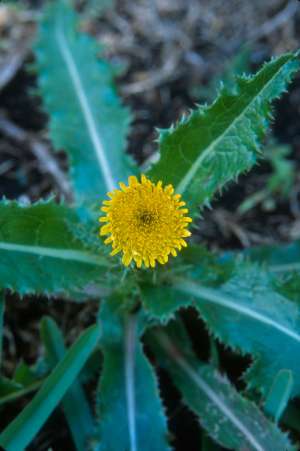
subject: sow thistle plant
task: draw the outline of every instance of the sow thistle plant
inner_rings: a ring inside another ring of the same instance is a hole
[[[231,87],[222,86],[216,99],[211,105],[199,106],[169,129],[159,131],[158,158],[142,172],[125,152],[131,114],[121,103],[114,87],[115,68],[102,57],[93,38],[82,33],[77,15],[66,0],[58,0],[48,5],[39,21],[34,47],[35,65],[40,95],[49,118],[49,134],[55,149],[65,149],[69,159],[74,201],[58,203],[52,198],[28,205],[3,199],[0,205],[0,282],[2,291],[0,314],[1,335],[6,290],[24,295],[44,295],[58,302],[97,302],[100,309],[93,324],[67,349],[59,326],[49,317],[41,318],[41,338],[45,353],[35,365],[21,364],[12,378],[0,377],[0,408],[29,392],[34,394],[24,409],[0,434],[0,445],[9,451],[20,451],[28,446],[57,406],[63,409],[76,450],[158,451],[174,449],[174,431],[168,432],[170,411],[165,400],[163,386],[159,387],[158,370],[163,369],[180,395],[183,404],[193,412],[201,430],[200,450],[219,449],[270,451],[296,450],[300,413],[295,400],[300,394],[299,243],[251,249],[244,253],[215,254],[195,242],[201,212],[224,186],[252,167],[263,155],[263,141],[271,119],[271,103],[283,93],[299,67],[299,53],[288,53],[268,61],[255,75],[236,77]],[[210,359],[202,362],[194,351],[182,314],[188,308],[197,314],[206,325],[210,343]],[[248,356],[250,363],[242,378],[239,391],[224,372],[216,343],[221,343],[237,355]],[[95,406],[86,397],[84,385],[98,377],[99,381],[93,397]]]

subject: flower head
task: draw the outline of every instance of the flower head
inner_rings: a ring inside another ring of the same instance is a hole
[[[111,256],[123,251],[122,263],[127,267],[133,259],[139,269],[143,262],[146,267],[154,267],[157,260],[161,265],[166,263],[170,254],[177,256],[177,250],[187,246],[185,238],[192,234],[186,229],[192,219],[187,216],[188,210],[181,198],[181,194],[174,194],[174,189],[171,184],[163,188],[161,180],[157,184],[153,183],[143,174],[140,181],[134,176],[129,177],[127,186],[123,183],[119,183],[121,190],[117,189],[109,193],[110,200],[104,200],[101,210],[106,214],[98,219],[105,224],[100,228],[100,235],[109,235],[104,242],[112,245]]]

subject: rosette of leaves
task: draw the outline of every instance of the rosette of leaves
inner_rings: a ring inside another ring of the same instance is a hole
[[[0,337],[3,331],[4,294],[7,289],[22,296],[39,294],[77,302],[99,302],[99,312],[96,323],[86,330],[70,348],[66,349],[61,331],[50,317],[41,320],[41,337],[45,350],[44,358],[31,367],[22,364],[11,379],[0,378],[0,406],[33,391],[34,396],[24,409],[0,434],[0,445],[9,451],[18,451],[27,447],[56,407],[60,405],[66,417],[77,450],[121,450],[142,451],[174,449],[174,440],[168,429],[168,413],[160,393],[157,368],[165,370],[182,398],[182,402],[195,414],[201,431],[202,449],[216,449],[220,446],[233,450],[279,451],[296,449],[292,439],[281,428],[281,420],[297,429],[295,418],[299,414],[290,401],[300,395],[300,316],[297,290],[299,262],[299,244],[291,245],[289,249],[255,249],[247,255],[214,255],[203,247],[192,243],[181,255],[164,267],[146,270],[124,269],[117,258],[111,258],[98,239],[95,202],[100,203],[105,193],[139,169],[126,153],[126,141],[131,115],[118,96],[114,83],[115,69],[102,55],[94,39],[81,32],[78,16],[66,0],[49,3],[39,20],[34,50],[40,95],[49,118],[49,135],[55,150],[64,149],[68,155],[74,200],[70,205],[50,199],[27,205],[3,199],[0,204]],[[291,52],[270,60],[254,75],[236,77],[229,89],[221,86],[216,100],[210,105],[200,106],[166,130],[159,130],[157,161],[146,171],[150,180],[171,183],[183,195],[194,218],[226,184],[251,168],[263,154],[263,139],[272,119],[271,103],[282,95],[299,67],[299,54]],[[202,361],[195,354],[179,310],[194,309],[207,327],[211,344],[210,363]],[[217,356],[217,340],[237,354],[249,356],[251,364],[243,376],[244,390],[239,392],[224,372]],[[94,376],[99,377],[95,398],[95,417],[83,385]]]

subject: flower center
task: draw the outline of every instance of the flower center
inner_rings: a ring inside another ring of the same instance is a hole
[[[101,209],[106,215],[100,217],[100,222],[105,224],[100,229],[100,236],[109,235],[103,243],[112,245],[111,256],[123,252],[122,261],[125,266],[129,266],[133,259],[139,269],[143,264],[147,267],[155,267],[156,263],[166,264],[170,255],[177,256],[177,251],[187,246],[185,238],[191,235],[187,228],[192,219],[187,216],[188,210],[185,206],[185,202],[181,200],[181,194],[174,194],[174,189],[171,184],[163,187],[162,182],[153,183],[142,173],[140,181],[134,176],[130,176],[128,180],[128,187],[120,181],[120,190],[116,189],[107,194],[110,200],[104,200]]]
[[[149,211],[145,210],[144,211],[140,211],[138,214],[138,220],[141,225],[148,226],[152,225],[155,220],[155,214]]]

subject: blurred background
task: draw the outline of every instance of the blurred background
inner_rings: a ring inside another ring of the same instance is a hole
[[[231,87],[234,74],[254,72],[267,58],[300,47],[300,2],[296,0],[285,1],[279,0],[100,0],[73,1],[80,14],[82,28],[96,37],[107,58],[114,63],[118,77],[118,90],[123,100],[133,110],[133,121],[128,147],[129,151],[140,164],[146,161],[156,149],[157,128],[168,127],[197,104],[214,101],[221,79]],[[31,202],[55,192],[56,199],[70,199],[70,188],[67,176],[68,163],[62,149],[54,153],[47,136],[47,120],[37,93],[31,44],[34,39],[35,21],[41,12],[44,1],[1,1],[0,6],[0,196]],[[198,239],[213,249],[239,249],[257,245],[294,240],[300,238],[300,92],[300,80],[299,75],[288,93],[275,105],[272,131],[266,140],[264,152],[265,159],[249,174],[240,177],[237,184],[232,184],[213,204],[213,210],[206,210],[200,223]],[[29,365],[40,355],[38,322],[42,315],[50,312],[66,334],[68,342],[73,341],[81,329],[91,323],[95,310],[95,306],[60,303],[38,298],[22,300],[10,294],[6,315],[4,373],[10,375],[22,357]],[[50,446],[67,449],[68,431],[63,427],[56,428],[65,421],[59,413],[43,430],[30,449],[45,450]],[[191,425],[180,426],[180,408],[175,407],[172,419],[179,429],[178,450],[189,434],[195,433]],[[24,406],[26,399],[9,407],[5,414],[5,424]],[[196,444],[191,444],[189,450],[198,449]]]

